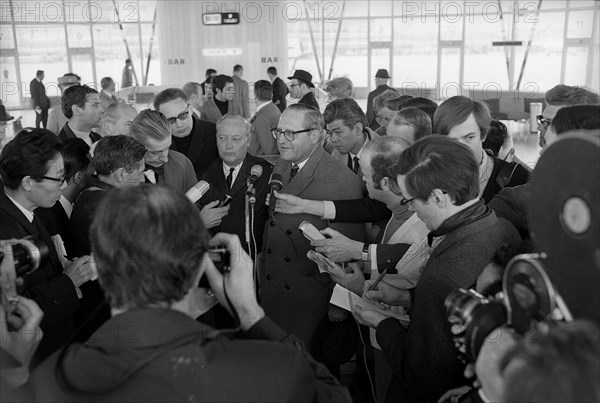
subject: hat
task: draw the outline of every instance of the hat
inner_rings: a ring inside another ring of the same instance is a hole
[[[308,87],[313,88],[314,86],[312,82],[312,75],[306,71],[304,70],[296,70],[293,76],[288,77],[288,79],[296,79],[305,83]]]
[[[375,77],[378,78],[383,78],[387,79],[391,78],[389,75],[388,71],[385,69],[379,69],[376,74]]]

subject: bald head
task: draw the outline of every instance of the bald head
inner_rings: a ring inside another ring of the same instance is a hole
[[[138,113],[134,107],[125,103],[117,103],[109,105],[104,114],[101,121],[101,135],[102,137],[118,135],[129,135],[131,123]]]

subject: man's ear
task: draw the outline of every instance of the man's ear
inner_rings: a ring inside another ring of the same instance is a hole
[[[362,123],[358,122],[354,125],[353,131],[354,131],[356,135],[360,136],[361,135],[363,131],[363,127]]]
[[[312,130],[310,134],[312,144],[316,144],[322,142],[324,139],[323,131]]]
[[[118,168],[115,172],[114,174],[114,178],[117,183],[123,183],[125,179],[125,169],[123,168]]]
[[[448,204],[450,201],[449,196],[441,190],[439,189],[434,189],[432,193],[433,195],[433,201],[438,207],[442,208],[446,208]]]
[[[29,191],[33,190],[32,189],[32,183],[30,183],[34,180],[29,176],[26,176],[22,178],[21,182],[21,186],[22,186],[24,190]]]
[[[112,126],[106,121],[102,121],[101,124],[101,131],[103,134],[103,136],[112,136],[113,134]]]

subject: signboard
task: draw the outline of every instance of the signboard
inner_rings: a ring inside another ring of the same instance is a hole
[[[239,24],[240,20],[240,15],[236,12],[230,13],[203,13],[203,25],[232,25]]]

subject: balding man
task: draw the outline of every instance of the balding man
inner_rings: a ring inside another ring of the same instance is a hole
[[[248,154],[248,148],[250,141],[251,124],[244,118],[234,114],[226,114],[217,123],[217,145],[219,153],[219,158],[213,161],[202,178],[212,185],[209,190],[198,203],[205,207],[201,213],[206,226],[214,233],[223,232],[237,234],[245,249],[251,240],[252,247],[261,250],[264,227],[268,211],[265,201],[268,190],[268,183],[272,168],[270,164],[263,159]],[[251,171],[257,165],[263,172],[253,186],[256,191],[256,198],[253,227],[255,244],[252,239],[246,239],[245,230],[245,196]],[[228,194],[231,198],[229,209],[216,207]]]

